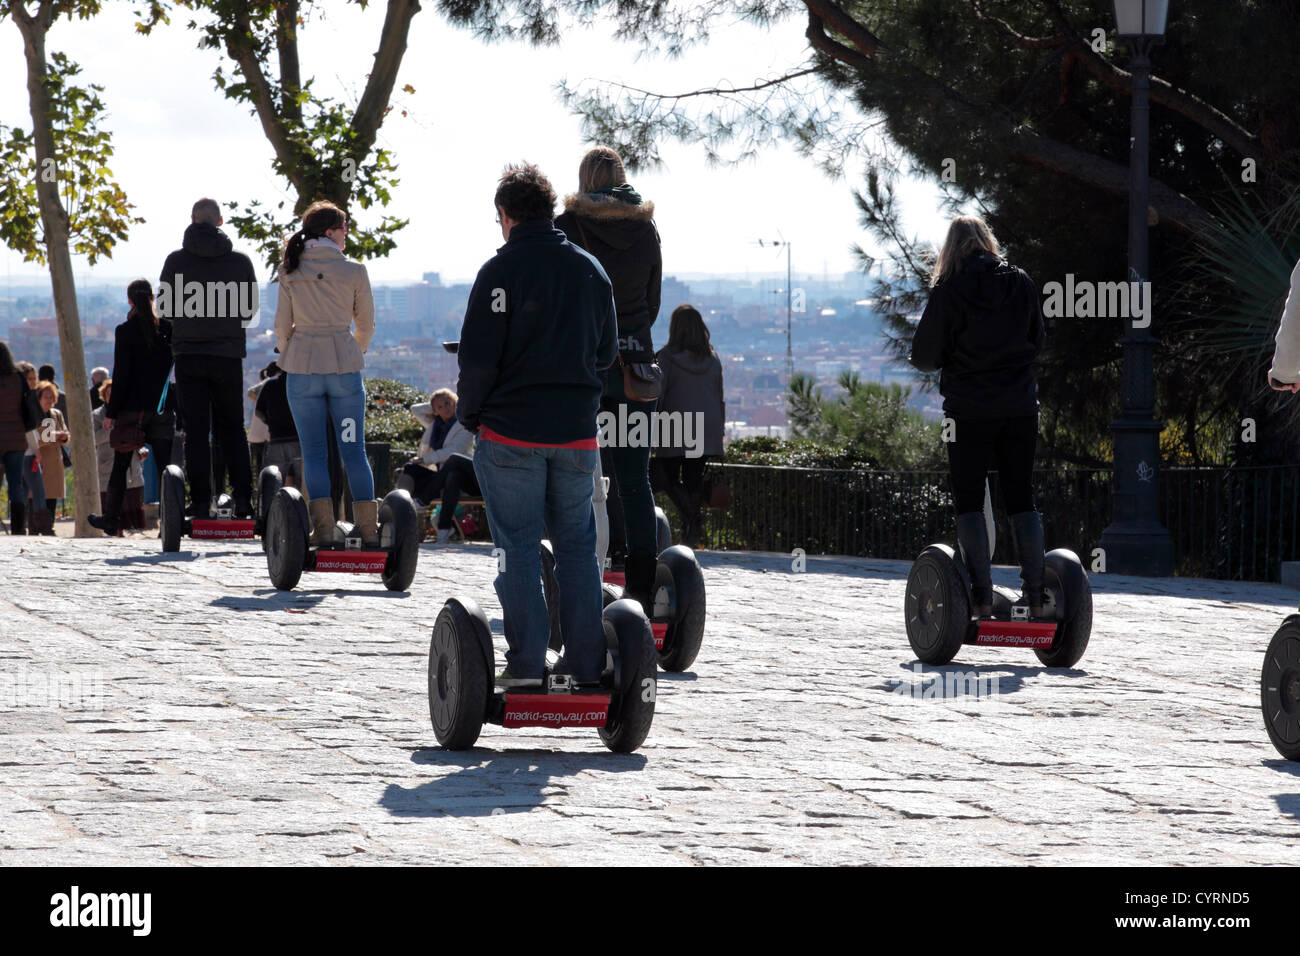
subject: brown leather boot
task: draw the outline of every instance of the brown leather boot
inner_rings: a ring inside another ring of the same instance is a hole
[[[380,540],[377,515],[379,503],[376,499],[369,501],[353,501],[353,513],[355,520],[355,525],[362,538],[362,547],[369,550],[379,548]]]
[[[336,543],[335,513],[333,499],[327,498],[312,499],[309,503],[309,508],[312,525],[312,531],[310,537],[310,545],[315,548],[328,547]]]

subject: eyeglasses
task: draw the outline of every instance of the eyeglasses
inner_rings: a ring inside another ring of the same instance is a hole
[[[495,223],[499,225],[503,222],[502,221],[500,215],[498,214],[495,218]]]

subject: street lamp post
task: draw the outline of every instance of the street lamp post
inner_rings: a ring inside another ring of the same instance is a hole
[[[1123,353],[1122,409],[1111,426],[1114,448],[1114,471],[1111,524],[1104,530],[1100,543],[1109,572],[1168,577],[1173,569],[1171,537],[1159,518],[1158,483],[1160,463],[1159,434],[1162,424],[1154,419],[1155,389],[1152,358],[1154,345],[1148,321],[1136,325],[1139,310],[1131,307],[1121,342]],[[1114,0],[1118,36],[1126,40],[1132,52],[1132,86],[1129,225],[1128,249],[1131,289],[1142,290],[1149,277],[1148,232],[1149,120],[1150,49],[1163,39],[1169,0]],[[1150,317],[1152,303],[1146,302],[1146,315]]]
[[[794,370],[792,347],[792,284],[791,261],[791,242],[783,240],[758,240],[760,247],[769,245],[777,247],[784,246],[787,252],[787,283],[786,287],[787,305],[787,349],[786,364],[787,380],[792,379]]]

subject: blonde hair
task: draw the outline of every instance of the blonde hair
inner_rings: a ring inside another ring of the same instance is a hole
[[[101,384],[97,390],[97,393],[102,400],[107,401],[109,396],[105,393],[111,392],[112,384],[112,378],[107,378]]]
[[[628,181],[623,163],[618,153],[610,147],[599,146],[588,151],[580,162],[579,171],[579,192],[592,193],[605,188],[621,185]]]
[[[37,388],[34,390],[39,397],[48,392],[52,395],[54,401],[57,403],[59,396],[59,388],[52,382],[45,381],[39,382]]]
[[[931,287],[951,277],[968,254],[980,249],[999,256],[1001,252],[995,236],[982,218],[974,216],[958,216],[951,222],[944,245],[936,261],[930,280]]]
[[[430,404],[432,404],[440,397],[444,397],[450,400],[453,406],[458,404],[458,397],[455,392],[448,388],[440,388],[432,393],[430,397]]]

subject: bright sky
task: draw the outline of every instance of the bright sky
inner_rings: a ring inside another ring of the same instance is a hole
[[[798,66],[807,52],[801,24],[791,22],[767,32],[745,25],[720,28],[710,43],[677,62],[637,57],[637,48],[609,40],[609,26],[571,33],[560,48],[537,50],[521,44],[486,45],[445,23],[428,2],[414,20],[391,111],[380,131],[381,142],[395,154],[401,180],[389,210],[412,219],[389,258],[367,264],[374,282],[415,280],[425,271],[441,272],[444,281],[468,280],[501,242],[491,203],[496,176],[508,161],[526,158],[546,170],[561,196],[576,189],[577,164],[587,145],[579,137],[580,120],[559,104],[552,87],[560,78],[613,80],[655,91],[685,91],[721,83],[744,85]],[[134,35],[129,4],[116,0],[104,15],[87,24],[59,20],[47,39],[49,51],[62,51],[83,66],[82,82],[102,84],[115,150],[112,172],[144,219],[113,257],[92,269],[76,261],[78,282],[155,278],[166,254],[178,246],[193,200],[206,193],[219,200],[290,198],[271,170],[272,151],[255,116],[217,91],[209,77],[222,56],[197,48],[183,12],[148,39]],[[781,236],[792,242],[795,273],[836,274],[856,268],[850,245],[872,246],[858,222],[851,191],[860,184],[860,169],[835,182],[788,148],[769,151],[756,162],[733,169],[707,168],[700,146],[665,144],[666,168],[631,178],[644,197],[655,200],[666,274],[754,274],[784,272],[784,250],[759,248],[753,240]],[[315,75],[318,90],[356,104],[379,34],[384,4],[372,3],[367,12],[335,0],[326,19],[313,17],[299,38],[304,78]],[[15,25],[0,22],[0,123],[30,128],[21,40]],[[935,211],[934,190],[926,184],[904,183],[908,228],[926,238],[941,241],[946,224]],[[41,268],[0,246],[5,274],[13,280],[45,277]],[[414,96],[399,92],[405,83],[416,89]]]

